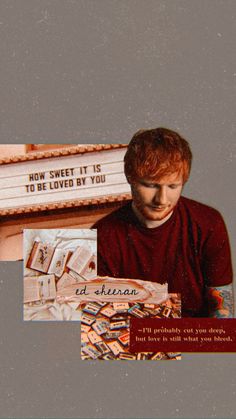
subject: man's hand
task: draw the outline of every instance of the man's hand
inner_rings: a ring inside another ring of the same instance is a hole
[[[207,287],[207,291],[206,296],[208,303],[208,316],[215,318],[234,318],[233,290],[232,283],[224,286],[216,287]]]

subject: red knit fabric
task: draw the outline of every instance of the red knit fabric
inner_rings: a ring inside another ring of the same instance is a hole
[[[160,226],[152,229],[142,226],[134,214],[130,203],[97,222],[94,226],[98,231],[98,274],[102,276],[108,276],[139,279],[163,283],[167,282],[169,292],[181,292],[182,304],[182,317],[199,316],[207,316],[207,308],[204,300],[205,286],[219,286],[226,285],[232,282],[232,270],[229,241],[224,221],[218,211],[195,201],[181,197],[170,219]]]

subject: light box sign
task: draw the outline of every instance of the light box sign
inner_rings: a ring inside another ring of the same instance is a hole
[[[78,152],[70,155],[63,155],[45,158],[35,156],[36,159],[0,165],[0,213],[4,215],[13,213],[26,212],[45,209],[58,208],[97,203],[105,198],[118,198],[122,195],[126,200],[130,195],[130,188],[124,174],[124,166],[123,159],[127,148],[123,145],[110,145],[110,149],[104,148],[100,146],[98,152],[96,145],[94,152],[90,149],[82,154]]]

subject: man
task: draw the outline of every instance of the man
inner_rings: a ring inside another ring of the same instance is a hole
[[[125,278],[133,278],[163,283],[167,282],[169,293],[181,292],[183,317],[233,317],[232,269],[229,242],[224,222],[220,214],[214,209],[207,206],[181,196],[184,185],[188,179],[190,172],[192,155],[188,142],[175,132],[164,128],[158,128],[136,132],[129,145],[124,159],[126,177],[131,186],[132,198],[131,202],[97,222],[94,227],[98,229],[98,274],[102,276],[109,276]]]

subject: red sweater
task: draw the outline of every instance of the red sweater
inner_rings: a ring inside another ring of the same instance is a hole
[[[139,279],[162,283],[167,282],[169,292],[181,292],[182,304],[182,317],[196,316],[201,317],[207,316],[207,308],[204,302],[205,286],[222,286],[232,282],[232,270],[229,241],[224,221],[218,211],[195,201],[181,197],[171,217],[161,226],[154,228],[145,228],[138,220],[133,211],[130,203],[98,221],[94,226],[98,231],[98,275],[107,276]]]

